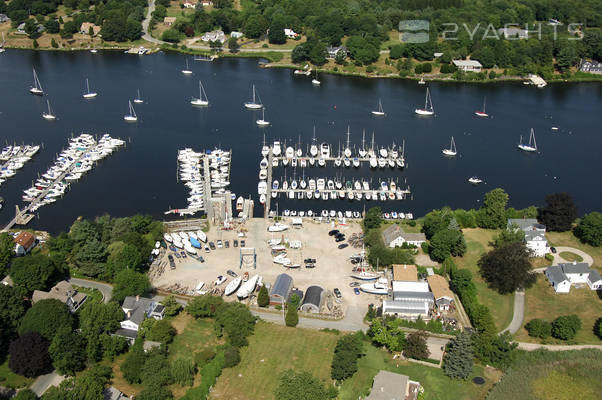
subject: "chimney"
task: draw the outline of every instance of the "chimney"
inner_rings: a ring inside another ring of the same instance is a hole
[[[136,295],[136,302],[140,301],[139,300],[139,295]]]
[[[128,311],[127,314],[127,318],[130,319],[131,317],[131,311]]]

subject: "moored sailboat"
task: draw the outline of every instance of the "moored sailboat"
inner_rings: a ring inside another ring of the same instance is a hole
[[[434,109],[432,104],[432,100],[430,94],[429,88],[427,87],[425,98],[425,103],[424,108],[420,109],[415,109],[415,113],[422,116],[430,116],[434,115]]]
[[[457,152],[455,142],[453,136],[451,138],[451,142],[450,147],[448,150],[447,148],[442,150],[442,153],[447,156],[456,156]]]
[[[36,95],[42,96],[44,94],[41,83],[40,83],[39,79],[35,70],[35,68],[33,68],[34,86],[29,89],[30,93]]]
[[[192,98],[190,102],[192,105],[197,106],[208,106],[209,104],[208,98],[206,94],[203,86],[201,81],[199,79],[199,98]]]
[[[266,120],[265,119],[265,107],[262,107],[262,115],[261,119],[256,120],[256,124],[261,127],[264,127],[270,125],[270,122]]]
[[[259,109],[263,107],[260,100],[257,103],[256,97],[259,97],[256,93],[255,85],[252,85],[252,100],[253,101],[244,103],[244,106],[248,109]]]
[[[47,111],[42,113],[42,117],[47,120],[56,120],[56,115],[53,114],[51,109],[50,106],[49,100],[47,100]]]
[[[137,120],[137,116],[135,112],[134,108],[131,101],[129,101],[129,114],[127,114],[123,117],[125,121],[130,122],[136,122]]]
[[[475,115],[479,116],[480,117],[486,117],[490,116],[486,113],[486,98],[484,98],[483,106],[482,110],[479,110],[475,111]]]
[[[379,98],[378,106],[378,110],[375,110],[371,111],[372,114],[376,116],[385,116],[385,114],[382,105],[381,101]]]
[[[84,100],[85,99],[89,99],[97,97],[98,94],[96,92],[92,92],[90,91],[89,82],[88,78],[86,78],[86,91],[83,95]]]
[[[538,150],[535,138],[535,136],[533,128],[531,128],[529,139],[529,143],[525,145],[522,141],[522,134],[520,137],[520,142],[517,147],[522,150],[528,152],[535,152]]]
[[[139,104],[143,103],[143,99],[142,99],[140,94],[140,90],[138,88],[137,92],[137,96],[134,100],[133,99],[134,103]]]

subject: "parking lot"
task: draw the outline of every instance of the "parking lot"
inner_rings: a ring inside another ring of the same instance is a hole
[[[355,222],[345,225],[336,226],[332,223],[320,223],[316,221],[305,219],[302,227],[291,228],[282,232],[268,232],[267,228],[272,222],[256,218],[248,221],[236,230],[222,230],[212,226],[207,234],[208,242],[229,241],[229,248],[221,247],[207,253],[203,250],[199,250],[199,254],[205,259],[203,263],[189,256],[185,258],[174,258],[176,269],[170,269],[167,256],[174,253],[170,250],[163,254],[161,264],[165,266],[160,274],[151,274],[153,286],[166,290],[180,287],[182,292],[192,292],[199,282],[205,282],[205,290],[210,289],[219,275],[227,276],[228,280],[233,279],[225,274],[227,270],[233,270],[239,275],[247,271],[249,275],[260,274],[265,282],[273,284],[279,274],[286,273],[293,277],[293,286],[304,291],[311,285],[318,285],[331,293],[336,287],[341,291],[342,299],[341,304],[343,311],[352,307],[354,313],[365,314],[368,304],[376,302],[376,297],[365,293],[355,296],[353,288],[348,285],[355,280],[350,277],[353,265],[349,262],[349,257],[360,252],[362,248],[355,248],[351,245],[342,249],[337,248],[340,244],[347,243],[354,233],[361,234],[361,226]],[[274,263],[268,240],[281,239],[283,244],[292,241],[301,241],[301,249],[287,249],[287,256],[293,264],[301,264],[300,268],[287,268]],[[240,247],[233,247],[233,240],[245,241],[246,248],[254,248],[256,253],[256,270],[248,266],[240,267]],[[335,243],[335,238],[327,233],[333,229],[337,229],[346,236],[346,240]],[[316,259],[315,268],[305,268],[304,260],[308,258]],[[239,237],[239,231],[244,231],[244,237]],[[290,225],[290,221],[285,220],[281,222]],[[328,312],[327,308],[323,307],[322,312]],[[227,282],[219,286],[224,287]]]

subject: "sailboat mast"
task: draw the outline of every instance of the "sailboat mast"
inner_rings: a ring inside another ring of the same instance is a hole
[[[252,87],[253,93],[253,103],[257,102],[256,101],[255,92],[255,88],[254,83]]]

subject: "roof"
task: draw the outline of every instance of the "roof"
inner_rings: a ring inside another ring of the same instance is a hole
[[[74,289],[72,285],[66,281],[61,281],[51,288],[48,292],[39,290],[34,290],[32,297],[32,302],[35,303],[41,300],[48,299],[56,299],[66,304],[74,311],[78,307],[80,303],[84,301],[87,296],[83,293],[80,293]]]
[[[405,400],[406,396],[406,391],[409,380],[408,376],[387,371],[380,370],[374,378],[372,389],[366,400]]]
[[[291,289],[293,280],[291,276],[285,273],[278,275],[270,293],[270,296],[278,295],[279,296],[286,299]]]
[[[425,292],[403,291],[393,291],[393,301],[407,301],[410,299],[412,299],[408,301],[431,301],[430,302],[434,301],[434,297],[433,293],[429,292]]]
[[[399,264],[393,264],[393,281],[417,281],[417,268],[415,265]]]
[[[11,286],[11,288],[14,284],[11,277],[8,275],[5,277],[4,277],[0,283],[5,284],[3,285]]]
[[[429,292],[428,282],[422,281],[408,282],[406,281],[393,281],[392,288],[394,292],[401,292],[405,291],[410,292]]]
[[[475,60],[453,60],[454,65],[458,66],[459,67],[478,67],[478,68],[482,67],[482,65],[479,61]]]
[[[143,350],[146,351],[152,350],[154,348],[162,346],[160,342],[145,340],[143,344]]]
[[[383,313],[413,314],[419,313],[424,314],[428,313],[429,308],[429,304],[423,301],[396,301],[385,300],[383,303]]]
[[[426,241],[426,237],[425,237],[424,233],[406,233],[398,224],[394,224],[383,230],[382,234],[384,242],[388,245],[397,238],[402,237],[407,241]]]
[[[564,281],[568,281],[568,279],[562,270],[560,266],[549,266],[545,271],[545,273],[548,278],[552,283],[557,284],[564,282]]]
[[[591,282],[595,282],[601,280],[602,278],[600,274],[597,270],[592,269],[589,274],[588,279]]]
[[[119,390],[111,386],[112,387],[105,388],[103,392],[103,394],[104,400],[122,400],[129,399],[121,393]]]
[[[447,298],[453,299],[453,294],[446,279],[443,276],[434,274],[427,276],[427,281],[433,294],[435,299],[438,299],[446,297]]]
[[[544,232],[533,230],[528,230],[526,231],[525,232],[525,241],[530,242],[528,241],[533,241],[537,240],[542,241],[547,241]]]
[[[151,306],[153,305],[154,301],[148,298],[141,297],[127,296],[122,304],[122,308],[130,311],[130,315],[126,317],[126,319],[135,323],[138,325],[142,323],[147,316],[147,312],[151,311],[155,311],[160,312],[160,310],[156,311],[159,306],[155,306],[154,310],[150,310]]]
[[[164,17],[164,23],[174,23],[176,21],[176,17]]]
[[[114,335],[119,336],[120,336],[132,339],[136,339],[139,333],[135,330],[120,328],[115,331]]]
[[[27,248],[31,247],[35,242],[35,236],[31,233],[26,231],[22,231],[17,237],[16,236],[15,243]]]
[[[315,305],[318,309],[321,305],[322,295],[324,291],[322,287],[315,285],[308,287],[305,293],[305,297],[303,299],[302,305],[309,304]]]
[[[540,225],[536,219],[522,218],[517,219],[508,219],[507,226],[508,230],[513,224],[516,225],[523,231],[535,229],[545,231],[546,227],[545,225],[541,224]]]
[[[580,263],[574,262],[572,263],[565,263],[559,264],[565,274],[588,273],[590,272],[590,269],[587,263]]]

